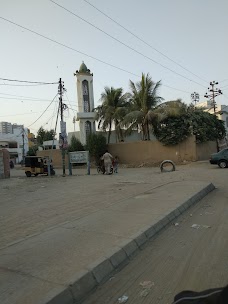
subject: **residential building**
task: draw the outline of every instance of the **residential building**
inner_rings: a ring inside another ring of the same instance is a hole
[[[21,127],[14,127],[13,131],[14,132],[10,134],[4,133],[0,133],[0,148],[4,148],[8,150],[10,154],[10,159],[14,159],[15,163],[20,163],[23,158],[23,153],[25,156],[28,150],[28,129],[20,126]]]
[[[8,122],[3,122],[5,121],[1,122],[0,123],[0,133],[5,134],[11,134],[13,133],[12,128],[12,124]]]

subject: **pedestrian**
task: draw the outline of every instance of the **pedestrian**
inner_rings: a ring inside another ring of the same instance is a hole
[[[114,173],[118,173],[118,167],[119,161],[118,156],[115,156],[114,160],[113,161],[113,165]]]
[[[102,157],[100,158],[104,161],[105,171],[106,174],[110,174],[110,171],[112,163],[113,156],[107,151],[109,150],[106,150],[106,151]]]

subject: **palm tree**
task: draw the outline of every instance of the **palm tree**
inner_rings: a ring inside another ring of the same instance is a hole
[[[142,73],[142,77],[139,82],[135,83],[130,80],[130,85],[131,93],[129,93],[130,99],[129,98],[130,106],[130,110],[128,114],[124,118],[121,122],[121,126],[126,128],[126,133],[131,133],[135,129],[140,129],[142,133],[143,140],[150,140],[150,130],[149,126],[153,124],[153,121],[157,119],[157,115],[155,115],[154,111],[156,107],[163,99],[163,98],[157,95],[159,87],[160,87],[161,83],[160,81],[156,83],[152,81],[151,77],[147,74]]]
[[[123,93],[123,88],[118,88],[116,89],[112,87],[104,87],[104,91],[101,95],[101,99],[102,104],[95,109],[97,116],[98,124],[98,128],[106,132],[108,129],[108,143],[110,142],[110,138],[113,124],[116,132],[116,138],[119,140],[123,140],[123,132],[119,124],[127,112],[128,101],[127,100],[128,95]]]

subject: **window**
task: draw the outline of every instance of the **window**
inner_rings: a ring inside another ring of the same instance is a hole
[[[90,112],[89,94],[89,90],[88,81],[86,80],[85,79],[82,83],[82,90],[83,96],[84,108],[84,112]]]
[[[91,122],[90,121],[86,121],[85,124],[85,129],[86,139],[88,136],[91,132]]]

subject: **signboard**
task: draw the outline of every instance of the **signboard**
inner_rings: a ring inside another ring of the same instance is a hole
[[[60,149],[67,149],[68,145],[67,141],[66,126],[66,122],[62,121],[60,121],[60,125],[61,133],[59,135],[59,143]]]
[[[70,162],[71,164],[74,163],[84,164],[89,162],[89,151],[79,151],[75,152],[69,152]]]

